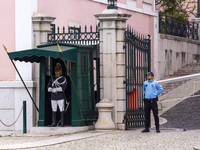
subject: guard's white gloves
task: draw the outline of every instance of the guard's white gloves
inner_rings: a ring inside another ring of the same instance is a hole
[[[48,89],[48,92],[52,92],[52,88],[50,86]]]
[[[52,88],[52,93],[57,93],[57,92],[56,88]]]
[[[62,92],[63,91],[61,87],[57,87],[56,90],[58,92]]]

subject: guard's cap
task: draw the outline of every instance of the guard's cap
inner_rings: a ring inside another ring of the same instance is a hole
[[[55,70],[56,71],[62,70],[61,64],[60,63],[56,63]]]
[[[149,76],[152,75],[150,76],[154,76],[153,72],[147,72],[147,74],[145,75]]]

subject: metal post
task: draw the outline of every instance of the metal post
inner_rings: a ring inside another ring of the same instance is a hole
[[[26,101],[23,101],[23,134],[26,133],[27,133],[27,129],[26,116]]]

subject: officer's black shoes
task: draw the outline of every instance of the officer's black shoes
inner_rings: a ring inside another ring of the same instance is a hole
[[[145,129],[140,132],[145,133],[150,132],[150,130],[149,129]],[[160,130],[158,129],[156,129],[156,133],[160,133]]]
[[[145,133],[150,132],[150,130],[149,129],[145,129],[140,132]]]
[[[160,130],[158,129],[156,129],[156,133],[160,133]]]
[[[156,128],[156,133],[160,133],[160,130],[158,125]]]

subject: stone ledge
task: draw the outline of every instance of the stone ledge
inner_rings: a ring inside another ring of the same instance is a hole
[[[52,135],[63,134],[68,134],[80,132],[84,131],[93,130],[94,128],[94,126],[85,126],[77,127],[67,126],[65,127],[32,127],[30,130],[30,134],[48,134]]]
[[[25,86],[23,84],[22,81],[0,81],[0,88],[11,88],[9,87],[14,88],[20,88]],[[24,81],[27,87],[29,88],[36,87],[36,81]]]
[[[194,146],[193,149],[196,150],[200,150],[200,145],[196,145],[198,146]]]
[[[160,33],[160,38],[164,39],[165,38],[171,40],[179,41],[184,42],[196,44],[200,45],[200,41],[196,40],[189,39],[181,37],[171,35],[165,34]]]

